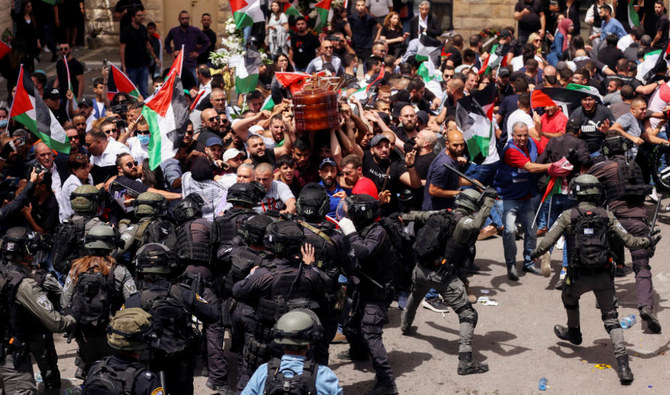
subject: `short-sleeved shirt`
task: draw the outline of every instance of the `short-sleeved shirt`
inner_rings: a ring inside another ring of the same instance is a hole
[[[527,8],[532,11],[519,20],[519,30],[528,31],[538,31],[541,27],[541,23],[540,14],[542,11],[542,6],[540,0],[535,0],[529,4],[524,0],[520,0],[515,6],[515,12],[520,12]]]
[[[150,60],[146,45],[148,41],[148,33],[145,26],[141,25],[136,29],[130,24],[122,28],[120,36],[120,42],[126,44],[125,53],[125,59],[126,67],[132,68],[145,67],[149,65]]]
[[[68,64],[70,79],[72,86],[73,95],[77,95],[78,93],[79,82],[76,77],[80,75],[84,74],[84,68],[82,64],[78,61],[73,58],[68,60]],[[68,75],[63,59],[59,59],[56,65],[57,69],[57,74],[59,85],[59,91],[61,92],[61,96],[64,97],[67,90],[69,88],[67,75]]]
[[[627,112],[621,116],[616,120],[616,123],[619,123],[624,131],[634,137],[640,137],[644,129],[644,125],[639,119],[635,118],[631,112]],[[638,145],[633,145],[629,150],[628,154],[632,159],[637,155],[638,149]]]
[[[568,120],[567,116],[559,109],[553,117],[549,117],[546,112],[541,116],[542,130],[543,133],[552,133],[550,134],[560,133],[564,134],[566,125]],[[545,148],[550,138],[543,136],[541,138],[539,145]]]
[[[368,14],[364,14],[361,18],[355,13],[347,17],[353,34],[352,40],[354,49],[368,49],[372,48],[374,37],[374,28],[377,24],[377,20],[372,16]]]
[[[318,38],[315,35],[308,33],[303,36],[296,34],[292,35],[291,40],[291,48],[293,52],[293,61],[298,69],[303,70],[307,67],[311,60],[315,58],[316,52],[320,45]]]
[[[134,8],[139,8],[140,10],[144,10],[141,0],[119,0],[115,6],[115,12],[121,13],[125,10],[129,11]],[[132,18],[129,12],[121,17],[120,22],[120,28],[122,29],[126,26],[130,24]]]
[[[532,117],[524,111],[520,109],[518,109],[511,113],[507,121],[507,131],[509,136],[511,136],[513,132],[513,125],[518,122],[523,122],[529,129],[536,127]]]
[[[661,31],[661,38],[656,42],[655,48],[663,48],[668,39],[669,34],[670,24],[667,13],[665,13],[657,19],[656,26],[656,32]]]
[[[255,207],[254,210],[260,213],[270,210],[276,210],[280,211],[286,209],[286,203],[290,198],[295,198],[288,185],[280,181],[273,180],[270,188],[261,202],[260,206]]]
[[[523,154],[519,150],[513,149],[507,149],[503,158],[504,163],[512,167],[519,168],[523,168],[526,163],[531,162],[527,146]],[[531,138],[537,147],[538,151],[538,156],[544,151],[539,146],[537,140],[531,137]]]
[[[351,194],[365,194],[373,197],[378,200],[378,192],[377,188],[375,184],[371,179],[367,177],[361,176],[351,190]]]
[[[615,120],[611,110],[602,105],[597,104],[594,113],[586,114],[582,106],[580,106],[572,112],[569,118],[581,126],[581,133],[580,138],[587,142],[588,147],[590,154],[600,150],[601,145],[605,138],[605,134],[598,129],[605,120],[609,120],[612,125]]]
[[[383,17],[389,14],[389,10],[393,5],[393,0],[366,0],[366,5],[368,8],[371,15],[378,18]]]
[[[458,169],[458,163],[447,154],[445,150],[442,150],[433,161],[431,164],[426,177],[426,184],[424,190],[424,197],[422,205],[422,210],[435,210],[451,208],[454,203],[454,198],[445,198],[430,196],[429,189],[431,184],[445,190],[458,190],[460,177],[454,172],[446,168],[445,165]]]

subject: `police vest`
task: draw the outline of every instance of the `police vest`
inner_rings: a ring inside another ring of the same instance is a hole
[[[587,210],[575,207],[570,210],[570,216],[572,231],[568,236],[566,241],[570,260],[570,266],[583,270],[608,270],[611,266],[611,245],[609,225],[609,217],[607,212],[604,208],[596,207]]]
[[[190,262],[207,265],[211,262],[211,242],[210,237],[211,231],[211,227],[208,221],[203,218],[198,218],[187,222],[178,227],[176,231],[178,250],[178,257],[185,262]]]
[[[513,167],[507,164],[502,160],[500,163],[495,181],[495,185],[500,189],[500,194],[502,199],[508,199],[512,200],[519,199],[537,194],[538,190],[537,188],[535,175],[522,168]],[[527,157],[534,163],[537,159],[538,153],[536,144],[530,137],[528,140],[528,154],[515,145],[511,139],[503,150],[502,156],[503,158],[509,149],[515,150]]]
[[[214,240],[218,245],[220,247],[225,244],[229,244],[237,234],[240,227],[243,222],[250,217],[257,214],[256,212],[251,209],[241,208],[231,208],[222,216],[214,218],[213,231],[216,233],[212,236]]]
[[[312,290],[307,285],[300,277],[305,275],[296,262],[283,261],[278,263],[272,275],[272,281],[269,293],[259,300],[256,312],[259,319],[266,323],[274,323],[284,314],[289,311],[299,308],[315,309],[319,305],[310,298]]]
[[[27,309],[16,302],[16,296],[19,287],[23,280],[30,276],[18,268],[13,263],[9,263],[4,271],[4,276],[6,282],[3,293],[3,303],[7,309],[8,319],[6,317],[8,324],[8,336],[7,340],[14,338],[17,343],[14,343],[15,346],[27,346],[29,340],[48,332],[48,330],[37,317],[36,317]],[[46,296],[41,296],[37,301],[39,306],[49,310],[53,308],[51,303]]]
[[[644,181],[641,168],[632,160],[626,161],[625,156],[618,155],[610,159],[617,163],[617,181],[604,183],[605,194],[607,201],[616,200],[624,200],[633,203],[642,203],[647,193],[647,187]]]
[[[338,256],[335,244],[329,234],[333,230],[326,227],[326,229],[317,227],[304,221],[297,221],[303,228],[303,232],[305,236],[305,243],[310,244],[314,247],[315,259],[315,266],[325,273],[331,278],[339,278],[340,270],[337,260]]]
[[[231,264],[230,269],[226,278],[226,289],[228,295],[232,295],[232,288],[235,283],[245,278],[250,272],[253,267],[260,266],[262,262],[266,257],[264,252],[260,251],[255,251],[248,247],[234,247],[230,255],[231,257]]]
[[[185,306],[181,287],[183,285],[175,284],[171,284],[168,290],[154,289],[141,290],[141,307],[146,311],[150,313],[152,317],[152,324],[155,332],[158,337],[152,348],[165,354],[170,355],[185,351],[189,344],[192,335],[191,324],[191,314]]]

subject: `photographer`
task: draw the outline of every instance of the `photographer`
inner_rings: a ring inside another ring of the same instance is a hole
[[[0,184],[0,188],[3,197],[2,206],[0,209],[0,228],[5,228],[5,225],[11,223],[7,219],[19,211],[29,199],[35,189],[35,185],[44,175],[44,173],[37,173],[34,168],[30,175],[28,182],[21,188],[17,189],[18,183],[16,179],[5,179]],[[12,197],[14,193],[12,190],[16,190],[16,197],[10,202],[8,198]]]
[[[52,189],[52,174],[45,170],[38,167],[32,171],[37,172],[40,176],[36,183],[34,192],[28,203],[21,210],[30,228],[37,232],[50,234],[54,231],[59,222],[59,205],[55,195]]]

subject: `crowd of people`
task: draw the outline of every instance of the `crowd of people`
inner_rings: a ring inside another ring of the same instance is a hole
[[[251,93],[235,95],[233,70],[215,71],[208,56],[218,45],[210,14],[201,15],[202,30],[190,24],[190,13],[182,11],[162,46],[153,23],[144,24],[144,8],[139,0],[120,0],[114,10],[120,25],[120,68],[136,85],[139,93],[108,93],[112,72],[106,63],[93,81],[84,81],[84,66],[71,55],[74,31],[50,45],[49,25],[32,19],[31,2],[21,2],[14,38],[33,47],[22,61],[37,91],[69,139],[69,153],[58,152],[0,107],[0,227],[1,231],[3,342],[0,376],[5,393],[35,393],[31,356],[39,366],[46,393],[60,393],[61,382],[52,333],[61,332],[78,344],[76,364],[84,393],[193,394],[193,373],[207,372],[207,387],[217,393],[342,393],[341,385],[330,368],[329,343],[349,342],[350,348],[336,358],[372,361],[376,380],[369,394],[399,393],[382,336],[390,305],[402,310],[401,333],[412,337],[418,306],[440,314],[453,309],[459,320],[458,375],[487,373],[489,365],[473,360],[472,337],[479,318],[468,286],[470,276],[477,274],[476,241],[501,236],[508,281],[520,282],[520,272],[547,277],[557,270],[568,324],[554,327],[557,338],[580,345],[579,297],[593,290],[618,363],[616,370],[622,385],[633,382],[612,283],[634,271],[638,311],[650,332],[661,333],[661,324],[655,314],[650,259],[660,238],[647,214],[645,199],[658,200],[651,176],[657,165],[651,153],[669,146],[665,124],[670,117],[670,88],[665,58],[670,24],[662,0],[635,5],[640,23],[630,23],[627,2],[595,1],[581,22],[579,1],[520,0],[513,11],[517,25],[465,38],[456,32],[445,34],[428,2],[359,0],[332,7],[333,17],[323,32],[313,32],[314,19],[284,14],[286,1],[269,1],[261,7],[268,20],[243,31],[248,48],[265,48],[272,62],[260,66],[258,85]],[[152,134],[164,132],[142,116],[145,98],[162,87],[172,59],[178,59],[183,47],[182,82],[189,107],[188,122],[175,145],[174,156],[151,169]],[[337,127],[305,133],[297,126],[291,91],[277,73],[303,71],[340,77]],[[490,134],[472,133],[473,118],[461,110],[467,101],[472,109],[483,92],[495,92],[492,104],[485,106]],[[55,79],[29,68],[43,41],[59,56]],[[556,243],[563,251],[562,266],[552,268],[548,254]],[[237,353],[237,378],[229,374],[228,352]],[[662,49],[654,69],[645,68],[645,59]],[[554,94],[579,89],[579,100]],[[631,249],[632,264],[625,264],[624,245]],[[232,338],[230,351],[223,347],[227,330]],[[590,34],[582,35],[580,24],[590,25]]]

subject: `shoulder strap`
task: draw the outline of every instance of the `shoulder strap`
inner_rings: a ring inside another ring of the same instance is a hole
[[[335,245],[334,244],[330,236],[329,237],[326,233],[310,224],[305,221],[299,220],[298,223],[303,227],[309,230],[320,237],[324,239],[328,244],[333,245]]]
[[[301,375],[302,382],[307,386],[308,394],[317,394],[316,386],[316,382],[318,374],[318,369],[319,365],[315,361],[311,360],[305,360],[303,367],[303,371]]]
[[[122,377],[124,389],[124,393],[128,395],[132,395],[136,379],[142,373],[147,370],[145,366],[139,362],[135,362],[126,368],[122,373]]]
[[[140,223],[138,229],[135,234],[135,240],[139,242],[140,242],[144,233],[149,225],[153,222],[152,219],[149,218],[144,221]]]

